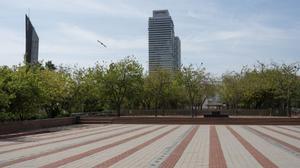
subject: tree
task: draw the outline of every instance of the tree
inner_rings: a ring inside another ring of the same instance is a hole
[[[291,116],[291,105],[293,101],[297,99],[297,92],[299,77],[297,77],[297,73],[299,70],[299,65],[295,64],[285,65],[287,64],[278,65],[274,63],[268,65],[261,63],[260,63],[252,68],[245,68],[239,73],[235,73],[227,74],[223,75],[222,81],[222,85],[220,91],[222,97],[225,102],[234,109],[238,107],[242,107],[260,109],[271,109],[270,115],[284,115]]]
[[[126,98],[128,101],[133,100],[131,96],[137,94],[137,93],[139,89],[136,89],[141,86],[142,86],[142,79],[143,69],[141,65],[135,60],[128,57],[126,58],[119,61],[120,62],[110,64],[108,69],[106,70],[106,74],[104,75],[104,79],[103,88],[104,94],[107,99],[111,103],[112,107],[116,109],[117,111],[117,115],[120,116],[121,114],[121,108]]]
[[[155,116],[159,115],[158,114],[158,110],[160,107],[164,107],[166,102],[166,98],[168,94],[172,80],[172,76],[171,72],[165,70],[157,69],[157,71],[156,72],[152,72],[145,80],[145,88],[148,94],[147,97],[154,102],[151,104],[153,104],[155,112]]]
[[[31,66],[25,65],[27,66],[22,66],[16,67],[16,69],[13,74],[11,78],[11,81],[8,82],[8,88],[9,92],[13,94],[13,98],[11,99],[11,103],[9,108],[8,110],[16,114],[20,120],[23,120],[29,118],[33,115],[39,112],[43,100],[41,98],[41,90],[40,85],[39,87],[40,81],[38,75],[39,71],[40,71],[39,67]]]
[[[184,87],[189,101],[191,112],[192,117],[193,117],[198,114],[195,112],[196,104],[198,104],[198,106],[202,106],[207,96],[206,90],[205,88],[209,85],[210,85],[208,81],[208,74],[205,73],[205,69],[203,68],[194,69],[192,65],[191,65],[187,67],[183,67],[183,69],[181,73],[181,80]]]
[[[237,108],[241,98],[241,94],[240,75],[236,73],[232,73],[230,74],[226,74],[222,76],[222,84],[220,87],[220,94],[223,99],[224,102],[228,105],[235,110]]]
[[[4,66],[2,67],[0,67],[0,112],[4,111],[5,112],[9,106],[11,102],[12,97],[13,99],[13,94],[11,94],[8,90],[8,82],[11,81],[11,77],[13,72],[8,67]]]
[[[45,69],[40,72],[39,76],[41,81],[39,86],[41,87],[41,95],[43,102],[42,101],[42,106],[45,110],[47,112],[47,116],[51,118],[55,117],[60,114],[63,110],[63,104],[65,100],[68,96],[70,96],[71,83],[71,79],[65,74],[60,72],[56,72],[52,70]]]

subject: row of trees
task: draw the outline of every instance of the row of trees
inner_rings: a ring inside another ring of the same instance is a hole
[[[201,108],[204,101],[207,97],[214,94],[215,87],[213,81],[203,68],[196,68],[192,66],[184,67],[181,71],[173,72],[159,70],[155,73],[149,75],[143,74],[143,67],[134,59],[129,56],[118,62],[111,64],[107,67],[98,63],[94,67],[88,68],[80,68],[58,67],[49,62],[44,65],[35,65],[13,66],[12,68],[5,66],[0,67],[0,119],[5,120],[18,119],[22,120],[27,119],[52,117],[68,115],[75,112],[87,112],[115,110],[117,115],[121,115],[121,109],[150,109],[154,110],[156,116],[158,109],[168,108],[177,109],[189,108],[193,110],[192,115],[195,116],[195,110]]]
[[[258,63],[257,65],[252,68],[244,67],[240,73],[234,72],[224,74],[222,78],[222,84],[219,88],[219,92],[224,102],[229,106],[227,107],[235,109],[239,108],[262,109],[271,109],[271,113],[274,115],[286,115],[291,116],[291,107],[300,107],[300,77],[296,75],[299,70],[299,65],[295,64],[285,65],[287,64],[278,65],[276,64],[266,65],[262,63]]]
[[[36,118],[43,118],[70,115],[75,112],[97,112],[101,111],[106,112],[113,110],[120,116],[123,109],[131,109],[152,110],[154,116],[158,115],[159,110],[168,109],[190,109],[192,117],[196,115],[196,111],[202,110],[203,103],[208,97],[212,96],[219,95],[226,106],[231,109],[245,108],[250,109],[272,109],[273,114],[291,115],[291,107],[300,107],[300,79],[297,73],[299,70],[299,66],[294,64],[288,65],[284,64],[280,65],[273,64],[267,65],[261,63],[251,68],[245,67],[240,73],[234,72],[224,74],[221,80],[214,79],[206,72],[205,68],[192,66],[182,67],[181,70],[174,72],[159,70],[157,72],[149,74],[144,74],[142,65],[137,62],[134,58],[126,57],[126,58],[106,66],[97,63],[94,67],[84,68],[57,67],[48,61],[44,66],[40,64],[32,66],[28,65],[8,67],[4,66],[0,67],[0,120],[20,120]]]

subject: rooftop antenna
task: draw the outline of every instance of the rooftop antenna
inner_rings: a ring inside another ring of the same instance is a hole
[[[28,8],[28,16],[30,19],[30,8]]]

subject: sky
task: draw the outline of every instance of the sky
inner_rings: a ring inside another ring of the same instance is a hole
[[[275,62],[288,64],[300,61],[300,0],[150,0],[45,0],[0,0],[0,6],[0,61],[0,65],[16,65],[23,62],[23,57],[25,50],[25,13],[29,15],[39,37],[39,60],[50,61],[58,65],[86,67],[94,66],[96,62],[107,64],[117,61],[127,56],[134,56],[148,71],[148,18],[152,16],[152,10],[168,9],[175,25],[175,34],[181,38],[181,56],[183,65],[191,64],[198,66],[202,65],[212,74],[218,76],[230,71],[240,71],[244,65],[253,66],[257,61],[268,63]],[[101,41],[106,44],[107,48],[101,47],[97,41]]]

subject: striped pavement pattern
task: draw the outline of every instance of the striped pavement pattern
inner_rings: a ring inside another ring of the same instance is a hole
[[[273,168],[283,167],[286,168],[297,168],[300,164],[300,127],[294,126],[222,125],[150,125],[120,124],[102,125],[98,125],[68,126],[60,131],[30,135],[0,140],[0,167],[7,167],[24,168],[28,167],[51,168],[61,167],[74,168],[81,167],[104,168],[108,167],[121,168],[174,168],[197,168],[201,167],[206,168],[250,168],[254,167]]]

